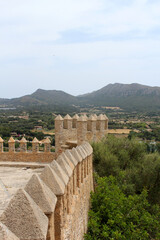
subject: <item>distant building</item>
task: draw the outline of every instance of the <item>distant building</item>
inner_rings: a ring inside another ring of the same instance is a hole
[[[42,131],[43,129],[43,127],[41,126],[36,126],[33,128],[37,131]]]

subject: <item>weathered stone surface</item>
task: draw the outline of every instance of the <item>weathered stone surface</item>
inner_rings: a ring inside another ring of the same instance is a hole
[[[87,119],[90,121],[96,121],[97,119],[98,118],[93,115],[92,115]]]
[[[80,116],[77,121],[80,122],[86,122],[87,120],[86,116]]]
[[[79,117],[76,113],[73,117],[73,119],[76,119],[76,121]]]
[[[85,150],[88,156],[90,155],[90,150],[87,144],[86,145],[86,141],[83,145],[83,147]]]
[[[94,117],[97,121],[97,117],[99,117],[95,114],[93,114]]]
[[[79,146],[77,146],[76,149],[81,156],[83,160],[84,158],[85,160],[85,155],[81,147]]]
[[[47,137],[44,141],[44,143],[50,144],[51,142],[49,138]]]
[[[108,118],[104,113],[103,117],[104,115],[105,120],[108,120]]]
[[[80,162],[84,159],[82,157],[78,152],[76,148],[73,148],[71,151],[73,156],[79,161],[77,162]]]
[[[14,141],[13,137],[10,137],[9,141],[7,142],[10,143],[15,143],[15,139]]]
[[[19,238],[8,229],[4,224],[0,223],[0,240],[19,240]]]
[[[88,119],[88,118],[86,114],[84,114],[83,116],[87,121]]]
[[[75,167],[75,165],[73,163],[65,153],[64,151],[60,156],[64,158],[66,162],[70,167],[73,171]]]
[[[50,214],[53,212],[54,212],[57,200],[57,198],[55,195],[48,187],[38,176],[39,175],[34,174],[28,182],[25,187],[25,191],[31,196],[34,201],[41,209],[45,214]]]
[[[73,171],[72,169],[66,161],[64,157],[60,155],[56,161],[57,161],[57,162],[68,176],[70,177],[72,175]]]
[[[101,120],[102,121],[106,120],[106,119],[103,114],[100,114],[97,118],[97,120]]]
[[[57,163],[54,159],[50,165],[50,166],[55,172],[58,176],[63,182],[66,186],[67,185],[69,180],[69,177],[68,176],[61,167],[58,163],[58,161]]]
[[[9,230],[13,232],[16,236],[23,240],[29,239],[40,240],[46,240],[46,238],[48,227],[48,220],[47,218],[41,210],[36,204],[33,200],[24,190],[20,189],[19,189],[15,195],[13,197],[4,211],[0,217],[0,221],[7,226]]]
[[[27,141],[24,137],[18,142],[23,143],[27,143]]]
[[[86,144],[87,145],[89,150],[90,150],[90,154],[94,153],[93,152],[93,149],[89,143],[87,141]]]
[[[71,116],[68,114],[63,118],[66,120],[72,120]]]
[[[87,156],[88,155],[84,147],[83,148],[83,144],[80,146],[79,147],[81,150],[83,154],[83,155],[84,160]]]
[[[55,121],[63,121],[63,119],[61,115],[58,115],[55,119]]]
[[[70,150],[66,150],[65,153],[67,157],[71,160],[75,167],[78,163],[78,160],[73,156]]]
[[[14,152],[14,154],[8,154],[8,152],[2,152],[0,157],[0,161],[3,162],[24,162],[29,163],[33,162],[42,163],[48,163],[52,162],[55,157],[55,152],[48,152],[50,153],[42,152]]]
[[[39,143],[38,139],[35,137],[32,142],[33,143]]]
[[[56,173],[50,166],[46,166],[42,172],[40,176],[40,177],[48,187],[52,190],[54,194],[58,196],[59,195],[63,195],[65,191],[65,185],[61,179],[60,179]]]

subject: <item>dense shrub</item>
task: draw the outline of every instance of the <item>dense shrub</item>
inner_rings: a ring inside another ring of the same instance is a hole
[[[97,183],[97,187],[95,193],[91,197],[91,202],[92,206],[89,215],[88,232],[85,236],[85,240],[139,240],[156,239],[160,239],[160,210],[157,205],[153,206],[150,205],[147,200],[147,191],[143,190],[141,194],[137,195],[137,194],[126,196],[114,177],[109,177],[99,178]]]
[[[108,136],[99,143],[93,143],[94,155],[94,167],[96,178],[97,179],[95,193],[92,193],[91,198],[91,210],[89,214],[88,232],[85,236],[85,240],[137,240],[160,239],[160,160],[160,156],[158,152],[156,153],[148,154],[147,148],[145,143],[139,142],[134,139],[118,139],[112,136]]]
[[[98,175],[102,177],[112,175],[116,177],[121,185],[125,188],[125,192],[127,195],[137,193],[137,194],[141,193],[144,187],[148,190],[148,200],[152,203],[160,203],[160,156],[158,153],[148,154],[147,151],[146,145],[133,139],[130,140],[126,138],[122,139],[118,139],[112,136],[109,136],[101,142],[93,144],[94,154],[94,168]]]

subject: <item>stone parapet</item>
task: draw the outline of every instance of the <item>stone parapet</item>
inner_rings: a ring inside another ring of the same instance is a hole
[[[10,199],[8,204],[5,205],[4,211],[0,213],[0,239],[5,240],[68,240],[82,240],[87,230],[88,214],[90,198],[90,192],[94,190],[93,183],[93,175],[92,156],[93,150],[91,146],[88,142],[99,141],[104,135],[108,133],[108,118],[104,115],[99,116],[95,115],[89,117],[76,115],[72,118],[67,114],[63,119],[59,114],[55,120],[55,153],[50,152],[50,140],[46,138],[43,142],[44,146],[44,152],[39,152],[39,140],[34,138],[32,142],[32,151],[27,151],[27,141],[23,137],[19,142],[19,151],[15,147],[15,140],[11,137],[8,142],[9,148],[7,152],[3,149],[3,139],[0,137],[0,162],[24,162],[45,163],[41,172],[32,175],[27,181],[24,188],[19,189],[15,195]]]
[[[56,117],[55,122],[55,139],[56,157],[57,157],[67,148],[71,149],[73,146],[82,144],[85,141],[93,142],[101,140],[107,133],[108,135],[108,119],[106,115],[101,114],[98,116],[95,114],[88,117],[85,115],[78,116],[77,114],[72,117],[72,118],[68,115],[67,115],[63,118],[59,115]]]
[[[24,189],[19,189],[16,193],[10,200],[10,201],[0,216],[0,236],[3,236],[2,240],[25,240],[23,239],[32,240],[63,240],[65,239],[82,240],[85,232],[87,231],[87,226],[89,205],[90,193],[93,189],[92,148],[88,142],[82,142],[84,143],[70,150],[67,150],[58,157],[56,161],[54,160],[44,168],[40,174],[33,174],[26,184]],[[8,235],[8,238],[3,237]]]
[[[49,163],[55,159],[55,152],[51,152],[51,143],[49,139],[48,138],[44,139],[43,143],[44,145],[44,149],[43,151],[39,151],[39,147],[40,141],[36,138],[33,139],[32,144],[32,148],[31,150],[27,150],[27,141],[24,137],[19,141],[17,140],[15,141],[12,136],[8,142],[9,148],[4,150],[3,143],[4,145],[4,141],[0,136],[0,162],[32,162]],[[16,141],[19,143],[19,147],[17,148],[15,148],[15,143]]]

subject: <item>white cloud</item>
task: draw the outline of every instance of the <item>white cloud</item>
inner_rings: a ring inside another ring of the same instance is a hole
[[[57,1],[49,0],[30,0],[26,1],[22,0],[0,0],[0,82],[5,80],[4,89],[0,89],[0,98],[2,94],[11,95],[6,89],[10,83],[16,82],[22,92],[20,94],[16,88],[14,96],[16,96],[27,91],[35,89],[39,87],[64,89],[74,93],[83,92],[98,88],[110,82],[119,82],[136,81],[148,83],[151,78],[150,84],[156,84],[158,80],[159,68],[158,64],[160,56],[160,35],[159,31],[160,27],[160,1],[151,0],[82,0],[61,0]],[[81,42],[81,35],[76,43],[65,43],[65,32],[71,31],[72,35],[76,29],[83,33],[87,33],[89,40]],[[76,78],[80,83],[73,85]],[[63,37],[63,42],[59,42]],[[23,79],[28,82],[23,83]],[[106,78],[109,79],[106,83]]]

